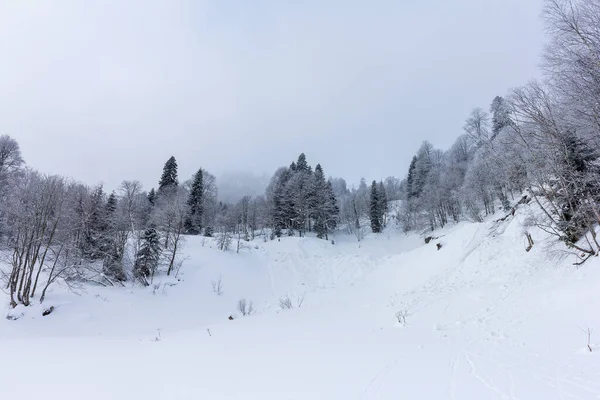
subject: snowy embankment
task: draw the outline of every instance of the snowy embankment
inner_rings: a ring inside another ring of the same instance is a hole
[[[444,399],[596,399],[600,397],[600,318],[597,307],[600,302],[600,263],[595,257],[579,268],[572,266],[572,258],[558,259],[549,249],[550,240],[539,232],[532,232],[536,245],[527,253],[521,213],[504,222],[462,223],[435,233],[439,238],[426,245],[422,238],[395,233],[368,236],[360,245],[351,236],[337,236],[335,244],[312,238],[287,238],[268,242],[256,241],[238,254],[220,252],[201,238],[189,238],[186,247],[188,257],[179,280],[164,280],[159,287],[118,289],[90,288],[79,297],[55,287],[46,302],[57,307],[50,316],[42,317],[39,308],[19,309],[10,312],[21,316],[17,321],[0,320],[1,354],[6,361],[0,369],[3,398],[14,398],[25,386],[30,397],[54,399],[390,399],[407,398]],[[243,318],[236,309],[241,297],[253,302],[254,313]],[[222,277],[223,293],[217,296],[210,284]],[[282,310],[278,302],[288,296],[294,308]],[[590,328],[592,353],[587,349]]]

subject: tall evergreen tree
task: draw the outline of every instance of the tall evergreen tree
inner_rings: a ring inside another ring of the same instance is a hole
[[[327,206],[328,198],[327,185],[321,165],[317,164],[312,180],[309,191],[310,195],[310,202],[311,216],[315,219],[314,227],[318,238],[322,238],[326,236],[327,228]]]
[[[385,216],[388,210],[388,201],[386,191],[384,185],[381,180],[377,187],[378,195],[380,222],[380,226],[385,228],[386,224]]]
[[[328,239],[328,232],[333,230],[337,227],[337,223],[340,211],[335,193],[331,181],[327,181],[325,194],[326,193],[324,210],[325,220],[325,239],[329,240]]]
[[[414,189],[415,171],[417,160],[416,154],[412,159],[410,164],[408,173],[407,178],[407,198],[409,199],[416,196]]]
[[[167,161],[164,166],[162,174],[159,183],[158,193],[164,192],[168,188],[173,187],[178,185],[178,174],[177,170],[178,168],[177,163],[174,157],[172,155]]]
[[[187,202],[189,208],[185,223],[186,232],[189,234],[196,235],[200,234],[202,229],[203,205],[203,195],[204,191],[203,184],[203,170],[199,169],[194,178]]]
[[[126,276],[123,269],[122,260],[124,247],[127,237],[127,232],[123,233],[120,229],[118,222],[117,205],[117,197],[112,191],[107,200],[105,207],[105,211],[103,224],[102,241],[102,251],[104,255],[103,264],[103,272],[106,278],[111,282],[116,281],[121,282],[126,280]]]
[[[148,279],[154,276],[160,258],[161,250],[160,238],[158,233],[153,227],[145,230],[141,238],[141,245],[139,251],[137,252],[133,272],[135,278],[141,283],[146,286],[149,285]]]
[[[307,162],[306,157],[304,153],[301,153],[298,158],[298,159],[296,163],[296,170],[300,172],[305,171],[303,172],[307,172],[309,171],[309,167]]]
[[[371,224],[372,232],[377,233],[381,232],[380,209],[379,193],[376,181],[373,181],[371,186],[370,205],[370,213],[369,213]]]
[[[148,202],[149,202],[151,206],[155,206],[156,197],[156,193],[154,188],[152,188],[149,192],[147,196]]]

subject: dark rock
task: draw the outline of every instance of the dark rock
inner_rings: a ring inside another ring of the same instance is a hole
[[[54,306],[49,307],[48,309],[44,310],[42,314],[43,316],[47,316],[51,314],[54,310]]]

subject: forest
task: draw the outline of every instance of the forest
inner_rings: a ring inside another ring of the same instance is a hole
[[[547,0],[543,15],[549,41],[543,53],[543,78],[493,98],[489,106],[475,108],[466,118],[462,133],[448,150],[438,149],[425,140],[407,166],[399,166],[398,175],[349,188],[344,178],[328,177],[322,164],[310,165],[304,152],[289,165],[276,170],[263,196],[245,196],[235,203],[220,202],[216,177],[200,166],[192,177],[179,177],[176,157],[166,160],[156,188],[145,188],[136,180],[125,180],[116,191],[106,192],[102,185],[91,186],[63,176],[46,175],[27,166],[16,139],[8,135],[0,136],[0,250],[10,268],[1,275],[12,306],[32,304],[33,299],[43,302],[48,287],[59,280],[75,287],[87,283],[108,286],[124,286],[127,281],[149,286],[156,274],[177,275],[185,260],[182,254],[186,234],[214,237],[219,249],[237,251],[253,239],[273,240],[284,235],[305,235],[311,231],[324,240],[330,240],[333,232],[348,232],[360,241],[368,230],[377,234],[392,223],[402,230],[422,233],[465,220],[479,222],[500,211],[503,217],[522,200],[536,205],[543,213],[533,214],[528,223],[555,236],[578,255],[580,264],[600,251],[596,233],[600,219],[600,5],[596,0]],[[393,200],[399,206],[392,210],[389,206]]]

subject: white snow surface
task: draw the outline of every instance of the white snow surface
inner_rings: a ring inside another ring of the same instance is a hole
[[[184,249],[188,257],[178,279],[161,277],[157,287],[103,288],[89,285],[79,296],[55,285],[43,306],[4,310],[20,319],[0,319],[0,399],[23,397],[51,399],[419,399],[600,399],[600,262],[595,257],[580,267],[573,266],[574,256],[559,258],[550,238],[537,231],[532,231],[536,245],[527,253],[522,213],[504,222],[460,223],[435,233],[439,238],[426,245],[418,235],[405,235],[391,228],[381,235],[369,235],[359,244],[353,236],[337,235],[334,243],[310,237],[250,242],[240,253],[219,251],[211,240],[189,236]],[[254,314],[244,317],[235,309],[241,297],[253,302]],[[223,294],[213,293],[211,282],[222,276]],[[278,299],[289,296],[295,308],[282,310]],[[43,318],[41,310],[52,305],[57,309]],[[593,352],[587,349],[589,327]],[[298,298],[304,296],[303,305],[297,308]]]

